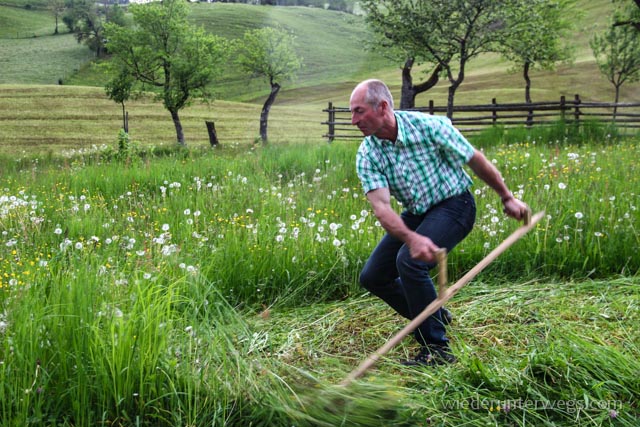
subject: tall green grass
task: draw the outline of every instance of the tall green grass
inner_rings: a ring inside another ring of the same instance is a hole
[[[429,425],[492,424],[539,425],[632,425],[636,420],[638,334],[631,325],[637,323],[638,223],[637,139],[580,142],[537,138],[484,149],[487,156],[501,169],[512,190],[536,211],[544,209],[548,215],[536,228],[490,266],[452,305],[459,326],[450,333],[461,364],[438,371],[413,372],[398,368],[392,359],[409,356],[412,349],[404,344],[382,362],[382,369],[347,389],[334,386],[361,359],[388,339],[401,323],[384,306],[363,294],[357,283],[358,272],[382,233],[359,187],[353,164],[357,144],[239,146],[213,150],[154,151],[131,144],[125,152],[114,147],[68,157],[1,158],[0,199],[0,404],[2,425],[50,424],[65,425]],[[463,274],[519,225],[502,217],[499,198],[479,182],[474,187],[479,211],[476,229],[448,258],[451,281]],[[511,409],[479,406],[474,403],[509,402]],[[557,284],[571,279],[587,285]]]
[[[16,169],[16,162],[5,161],[2,196],[4,213],[0,221],[12,250],[25,249],[24,259],[34,259],[33,247],[52,258],[66,241],[72,251],[77,244],[81,251],[99,249],[101,258],[115,258],[126,271],[138,267],[143,260],[151,275],[168,263],[172,271],[182,272],[184,264],[220,284],[225,297],[236,303],[266,303],[289,298],[294,305],[304,300],[348,295],[353,289],[355,276],[382,232],[370,210],[355,175],[353,163],[357,143],[337,143],[332,145],[261,147],[184,152],[168,158],[130,158],[124,162],[107,162],[109,150],[66,160],[57,167],[34,161]],[[529,204],[534,212],[546,210],[546,216],[528,238],[518,244],[518,250],[492,264],[488,272],[499,277],[512,278],[547,276],[578,278],[638,274],[638,258],[633,256],[638,246],[638,168],[632,160],[638,156],[638,142],[567,144],[561,141],[530,141],[486,149],[486,156],[498,166],[515,195]],[[479,209],[476,229],[451,258],[451,270],[455,276],[467,270],[519,225],[501,214],[500,199],[478,179],[473,189]],[[11,265],[15,278],[23,278],[24,270]]]

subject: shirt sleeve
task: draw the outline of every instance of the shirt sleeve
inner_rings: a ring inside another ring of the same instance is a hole
[[[359,148],[356,157],[356,171],[361,183],[363,190],[365,194],[373,190],[380,188],[388,188],[389,186],[386,176],[382,172],[376,165],[378,163],[371,158],[372,154],[364,145]]]
[[[437,124],[431,128],[434,138],[438,143],[441,148],[443,155],[452,166],[461,166],[469,162],[475,153],[475,149],[461,133],[454,127],[449,119],[445,117],[441,117]]]

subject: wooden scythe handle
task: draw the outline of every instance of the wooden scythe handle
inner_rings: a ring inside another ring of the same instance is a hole
[[[361,376],[376,363],[378,359],[389,351],[430,316],[438,310],[463,287],[501,254],[535,226],[544,217],[544,211],[538,212],[532,217],[529,209],[524,217],[524,224],[517,229],[475,266],[453,285],[446,289],[446,250],[442,249],[436,253],[439,269],[438,283],[440,292],[437,299],[430,304],[406,326],[366,359],[339,384],[345,386]]]

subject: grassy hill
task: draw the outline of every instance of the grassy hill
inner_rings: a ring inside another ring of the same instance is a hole
[[[296,81],[285,85],[277,101],[280,105],[311,103],[324,106],[329,100],[345,105],[353,85],[361,79],[377,75],[386,80],[398,98],[401,85],[400,64],[391,64],[363,49],[363,42],[370,36],[360,17],[337,12],[306,8],[253,6],[217,3],[193,5],[191,19],[211,32],[231,39],[240,37],[246,29],[278,24],[296,33],[299,53],[304,59],[305,66]],[[560,66],[554,71],[532,71],[533,95],[536,100],[557,99],[562,95],[571,97],[577,92],[586,100],[610,100],[613,96],[612,85],[602,77],[596,66],[588,43],[593,33],[605,28],[613,5],[607,0],[579,0],[573,13],[577,22],[571,38],[576,56],[574,63]],[[467,79],[458,91],[457,103],[485,103],[496,97],[503,102],[524,100],[524,83],[520,71],[509,72],[511,65],[494,55],[486,55],[468,64]],[[265,81],[248,80],[232,71],[220,83],[220,98],[234,101],[262,103],[269,92]],[[426,105],[430,98],[441,104],[446,102],[448,83],[445,79],[435,89],[417,97],[418,104]],[[640,99],[640,85],[624,87],[622,101]],[[423,77],[419,68],[414,74],[415,81]],[[75,83],[82,84],[82,78]]]
[[[93,54],[69,34],[53,36],[54,20],[42,3],[12,0],[0,4],[0,120],[0,151],[15,152],[15,147],[40,151],[74,148],[113,143],[120,123],[120,107],[106,98],[102,89],[106,77],[92,64]],[[193,4],[190,19],[213,33],[232,39],[241,37],[246,29],[278,24],[294,32],[297,37],[297,47],[305,65],[296,81],[284,84],[270,115],[270,136],[276,141],[320,141],[327,128],[320,124],[327,118],[322,111],[329,101],[346,106],[351,89],[360,79],[378,77],[387,81],[395,95],[399,97],[401,78],[399,67],[363,49],[363,41],[370,35],[361,17],[313,8],[254,6],[236,4]],[[534,101],[555,100],[562,95],[570,97],[577,93],[585,100],[610,101],[613,97],[613,88],[598,71],[589,48],[589,40],[592,34],[605,26],[612,6],[609,0],[579,0],[576,9],[576,29],[572,38],[576,53],[575,63],[560,66],[554,71],[532,71],[532,94]],[[187,140],[199,145],[208,144],[203,120],[214,120],[222,141],[240,143],[253,141],[258,133],[259,109],[268,94],[269,86],[265,81],[251,79],[230,69],[218,83],[219,101],[209,105],[193,105],[182,112]],[[524,83],[520,72],[509,72],[510,65],[495,55],[486,55],[469,63],[466,78],[456,95],[456,104],[487,103],[494,97],[501,103],[524,100]],[[159,144],[174,142],[173,128],[167,113],[158,102],[148,99],[128,102],[133,137],[143,143]],[[448,83],[445,79],[431,90],[417,97],[417,105],[426,105],[431,98],[439,105],[445,105]],[[640,83],[623,85],[622,101],[640,100]],[[418,68],[414,73],[414,80],[419,81],[423,75]],[[57,87],[59,80],[64,82],[64,87]]]
[[[344,103],[354,82],[373,75],[382,77],[397,91],[400,84],[399,64],[393,64],[363,49],[363,41],[370,36],[360,17],[343,13],[303,7],[279,7],[218,3],[198,3],[192,5],[191,20],[211,32],[232,39],[240,38],[246,29],[279,24],[296,34],[298,52],[304,59],[304,68],[295,82],[284,84],[278,103],[325,103],[328,99]],[[53,17],[45,9],[43,4],[24,0],[12,0],[12,5],[0,4],[0,54],[3,62],[3,72],[0,76],[0,83],[51,84],[62,78],[66,84],[96,86],[103,86],[105,77],[93,67],[86,65],[92,56],[84,46],[76,44],[69,36],[52,36],[54,25]],[[612,86],[602,78],[594,63],[589,44],[592,34],[605,26],[612,6],[608,0],[579,0],[574,14],[577,21],[572,40],[576,53],[576,63],[559,67],[555,72],[537,71],[532,72],[534,99],[546,99],[579,93],[586,99],[606,100],[611,98]],[[466,79],[459,91],[457,102],[486,102],[495,96],[501,99],[508,97],[522,98],[523,81],[519,73],[508,73],[509,64],[493,55],[470,62]],[[221,99],[245,102],[262,102],[268,91],[266,82],[247,78],[230,69],[219,83],[218,91]],[[418,98],[418,102],[425,103],[432,98],[440,102],[445,100],[447,81],[442,81],[434,90]],[[636,86],[624,88],[623,100],[638,99],[640,95]],[[20,35],[30,35],[30,39],[14,40]],[[421,79],[420,72],[415,72],[415,79]]]

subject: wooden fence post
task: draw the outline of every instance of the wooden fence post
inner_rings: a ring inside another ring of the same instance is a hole
[[[429,113],[430,115],[434,115],[434,102],[433,100],[429,100]]]
[[[579,106],[581,102],[579,94],[575,94],[574,99],[574,106],[575,104],[574,111],[574,121],[575,119],[577,125],[579,125],[581,112]]]
[[[336,117],[332,102],[328,102],[328,138],[329,142],[333,142],[335,135],[335,117]]]
[[[492,123],[494,127],[497,123],[497,110],[494,108],[492,111]],[[491,102],[493,106],[497,106],[497,99],[493,97]]]
[[[566,100],[565,96],[563,94],[560,99],[560,106],[561,120],[564,121],[565,119]]]

